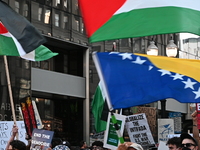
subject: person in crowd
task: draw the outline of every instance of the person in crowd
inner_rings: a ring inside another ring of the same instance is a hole
[[[124,143],[119,145],[117,149],[118,150],[143,150],[142,146],[139,144],[131,142],[126,142]]]
[[[193,122],[193,129],[192,130],[194,139],[197,141],[198,145],[198,150],[200,150],[200,143],[199,130],[197,125],[198,125],[197,113],[196,109],[191,115]]]
[[[68,149],[71,149],[71,145],[67,140],[63,140],[61,144],[66,146],[70,148]]]
[[[183,133],[180,135],[181,143],[182,150],[198,150],[198,143],[190,134],[186,133]]]
[[[96,141],[92,143],[92,145],[91,150],[95,150],[103,148],[103,142],[99,141]]]
[[[86,150],[87,148],[87,143],[86,142],[82,140],[83,141],[80,141],[79,147],[80,145],[80,150]]]
[[[70,150],[68,146],[64,145],[59,145],[55,146],[52,150]]]
[[[141,145],[136,143],[132,143],[130,146],[129,145],[127,150],[143,150],[142,146]]]
[[[7,150],[26,150],[27,148],[26,144],[23,142],[19,140],[15,140],[15,138],[18,133],[18,128],[15,124],[12,129],[12,134],[7,144],[6,149]]]
[[[71,144],[67,141],[61,141],[61,143],[60,144],[55,146],[52,150],[70,150],[71,146]]]
[[[181,150],[181,141],[180,137],[173,137],[169,139],[168,140],[166,144],[168,146],[169,150]]]

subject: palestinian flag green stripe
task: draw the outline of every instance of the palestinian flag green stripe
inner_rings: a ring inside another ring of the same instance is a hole
[[[20,56],[20,54],[19,54],[16,46],[12,38],[11,37],[7,37],[2,35],[0,35],[0,55],[4,55],[15,56]]]
[[[187,8],[177,7],[155,7],[157,8],[152,8],[138,9],[127,12],[121,13],[115,15],[107,22],[94,33],[90,38],[90,42],[96,42],[104,40],[110,40],[120,38],[124,38],[137,37],[148,36],[158,34],[163,34],[183,32],[187,32],[200,35],[200,11]]]

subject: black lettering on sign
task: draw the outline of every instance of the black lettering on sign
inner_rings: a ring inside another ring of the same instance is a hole
[[[140,115],[128,117],[130,119],[127,119],[127,123],[129,121],[141,120],[144,119],[143,115],[144,114]]]
[[[140,138],[142,136],[139,134],[135,134],[134,133],[133,138]]]
[[[133,132],[143,131],[147,129],[146,128],[144,124],[143,126],[135,127],[130,128],[130,131]]]

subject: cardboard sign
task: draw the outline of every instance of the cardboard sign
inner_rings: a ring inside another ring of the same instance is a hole
[[[132,116],[127,116],[126,121],[126,128],[128,132],[131,142],[137,143],[143,146],[144,147],[155,144],[154,140],[149,127],[146,117],[145,113],[140,113],[142,114],[130,115]]]
[[[119,144],[120,144],[118,135],[117,134],[111,119],[111,113],[109,113],[107,124],[107,128],[106,128],[107,130],[105,131],[104,142],[104,147],[107,148],[114,150],[116,150]],[[126,116],[121,115],[117,114],[114,114],[116,118],[117,122],[117,123],[119,126],[121,135],[123,136],[124,127],[125,123],[125,120]]]
[[[14,123],[13,121],[0,121],[0,150],[5,150],[7,144],[12,134],[12,130]],[[26,137],[26,133],[24,121],[18,121],[16,122],[18,129],[18,139],[22,141],[26,144],[28,144],[28,141],[24,138]]]
[[[32,136],[31,145],[30,149],[33,150],[45,150],[50,147],[51,142],[53,137],[54,132],[53,131],[43,130],[37,129],[33,129]]]

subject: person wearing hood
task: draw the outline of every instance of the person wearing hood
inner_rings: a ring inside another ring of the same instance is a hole
[[[183,133],[180,135],[181,143],[182,150],[198,150],[198,143],[190,134],[186,133]]]

